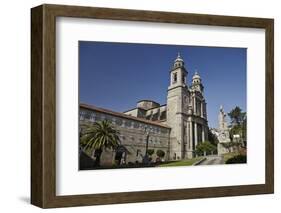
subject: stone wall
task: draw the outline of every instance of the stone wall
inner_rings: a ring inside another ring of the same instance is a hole
[[[150,132],[149,133],[148,149],[154,149],[154,153],[152,156],[152,160],[155,160],[157,156],[156,155],[157,150],[163,150],[165,153],[165,160],[168,160],[169,145],[170,133],[170,129],[152,122],[146,123],[145,120],[143,122],[134,119],[134,116],[130,119],[112,115],[105,113],[87,109],[80,109],[80,124],[87,123],[93,123],[97,121],[107,120],[111,122],[114,126],[120,133],[119,137],[123,146],[127,149],[127,154],[124,153],[123,159],[125,163],[129,163],[142,162],[142,158],[145,154],[146,142],[146,132]],[[101,161],[101,165],[110,165],[114,162],[115,156],[115,150],[105,150],[102,154]]]

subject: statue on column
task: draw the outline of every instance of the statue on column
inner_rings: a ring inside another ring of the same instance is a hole
[[[224,111],[222,106],[220,106],[220,109],[218,118],[219,122],[218,135],[218,141],[219,139],[218,148],[218,153],[219,155],[222,154],[229,152],[229,150],[225,147],[227,147],[226,145],[230,142],[231,142],[229,133],[229,129],[227,125],[226,117],[226,113]]]
[[[219,117],[218,115],[219,121],[219,130],[222,131],[227,129],[226,115],[223,109],[222,104],[220,107]]]

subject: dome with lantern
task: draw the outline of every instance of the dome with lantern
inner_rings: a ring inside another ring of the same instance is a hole
[[[184,61],[181,57],[180,53],[178,53],[178,55],[174,62],[174,69],[179,67],[183,67],[184,65]]]
[[[200,84],[201,82],[201,78],[198,72],[199,71],[196,71],[192,78],[192,83],[195,84]]]

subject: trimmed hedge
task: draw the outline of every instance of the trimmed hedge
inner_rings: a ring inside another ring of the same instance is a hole
[[[245,155],[238,155],[236,156],[235,156],[229,159],[224,163],[229,164],[243,163],[246,163],[247,161],[247,156]]]

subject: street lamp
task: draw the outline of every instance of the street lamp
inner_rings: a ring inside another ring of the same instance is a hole
[[[143,158],[143,162],[144,164],[148,164],[149,163],[148,150],[149,135],[150,137],[149,132],[146,126],[144,129],[146,136],[146,143],[145,152],[145,156]]]

